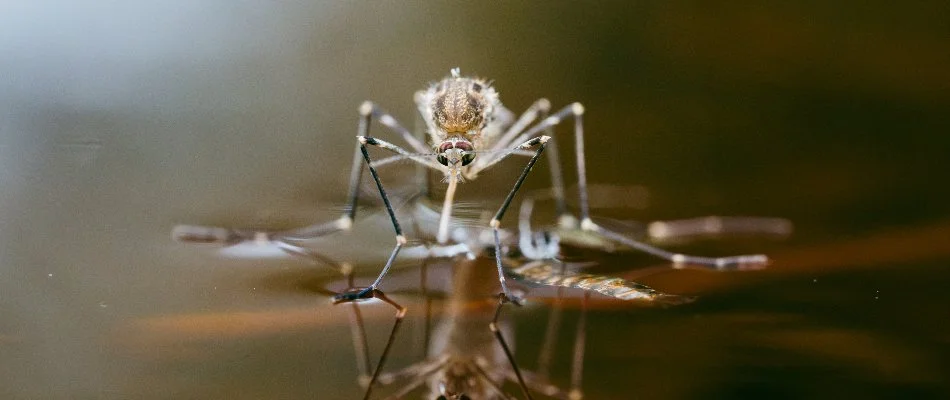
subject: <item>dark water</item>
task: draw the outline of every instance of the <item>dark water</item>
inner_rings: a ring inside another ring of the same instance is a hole
[[[213,2],[134,7],[91,1],[80,4],[6,4],[0,14],[0,321],[0,397],[13,399],[88,398],[358,398],[347,314],[311,289],[327,275],[293,260],[237,260],[172,242],[167,233],[176,222],[281,228],[332,218],[342,205],[359,103],[372,98],[412,126],[412,93],[457,66],[465,72],[493,78],[505,104],[517,111],[543,95],[557,107],[578,100],[585,104],[591,182],[643,186],[650,190],[650,206],[641,210],[609,210],[608,216],[644,220],[732,214],[782,216],[796,222],[796,234],[787,241],[705,242],[677,248],[715,254],[761,249],[777,259],[768,271],[745,274],[667,273],[643,281],[669,292],[701,295],[697,303],[669,310],[605,305],[589,315],[586,398],[940,398],[950,396],[950,338],[946,289],[950,276],[950,191],[946,186],[950,99],[950,41],[947,6],[941,2],[710,4],[641,2],[470,4],[389,3],[370,9],[339,3],[268,6]],[[359,272],[373,274],[391,242],[385,227],[365,226],[327,246],[342,253],[360,254]],[[541,307],[515,311],[519,355],[533,360],[546,309]],[[462,186],[461,195],[503,193],[511,177],[503,173]],[[378,332],[388,328],[391,309],[368,309],[367,321]],[[612,259],[610,268],[651,264],[650,258]],[[556,371],[563,381],[570,345],[566,334]],[[411,362],[411,334],[393,364]],[[547,181],[536,178],[527,187],[542,188]]]

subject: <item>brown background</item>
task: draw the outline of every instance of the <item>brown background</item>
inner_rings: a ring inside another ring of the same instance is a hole
[[[544,95],[556,106],[579,100],[587,106],[588,160],[591,182],[645,185],[651,192],[651,207],[622,215],[643,220],[715,214],[777,215],[794,220],[797,231],[791,241],[753,243],[778,258],[771,271],[745,275],[665,274],[649,282],[668,291],[704,294],[699,304],[671,310],[609,309],[591,315],[586,380],[588,398],[693,398],[942,397],[950,394],[946,287],[950,278],[950,198],[946,182],[950,95],[950,21],[945,2],[771,2],[752,4],[693,2],[437,2],[248,4],[227,1],[179,2],[148,6],[91,1],[56,5],[11,2],[0,9],[0,397],[15,399],[84,398],[355,398],[357,393],[346,315],[309,290],[289,290],[321,274],[293,260],[233,260],[169,240],[170,226],[183,222],[279,228],[330,218],[341,208],[359,102],[372,98],[412,127],[412,93],[454,68],[493,79],[506,104],[517,111]],[[520,311],[518,339],[528,359],[542,325],[543,307]],[[463,193],[503,193],[515,166],[462,187]],[[364,241],[371,250],[386,252],[392,237],[358,232],[338,245]],[[369,310],[371,325],[385,330],[389,309]],[[729,251],[708,242],[695,249],[709,253]],[[379,265],[363,260],[360,271],[371,274]]]

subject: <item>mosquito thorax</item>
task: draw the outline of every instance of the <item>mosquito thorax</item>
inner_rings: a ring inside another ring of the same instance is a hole
[[[421,107],[428,126],[431,143],[438,145],[439,162],[445,165],[454,165],[452,155],[465,166],[475,158],[474,153],[467,157],[461,152],[471,152],[480,145],[482,132],[488,123],[492,121],[495,108],[499,103],[498,94],[487,81],[478,78],[462,77],[457,68],[452,70],[450,76],[430,86],[426,91],[422,92]],[[461,151],[451,151],[460,147]]]

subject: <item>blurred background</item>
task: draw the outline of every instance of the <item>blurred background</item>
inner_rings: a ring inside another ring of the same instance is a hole
[[[342,206],[360,102],[372,98],[411,128],[414,123],[413,93],[459,66],[463,73],[492,78],[506,106],[518,112],[542,96],[558,107],[577,100],[585,104],[589,178],[596,183],[645,186],[650,192],[650,206],[621,216],[643,220],[713,215],[779,216],[793,220],[797,233],[787,241],[762,240],[740,248],[765,250],[777,260],[768,271],[746,274],[670,273],[647,281],[663,291],[703,295],[698,303],[666,311],[616,306],[591,314],[585,387],[588,398],[934,398],[950,396],[950,325],[946,289],[950,283],[950,196],[947,181],[950,122],[950,15],[946,2],[769,2],[752,4],[693,2],[295,2],[171,1],[151,4],[93,1],[0,1],[0,397],[9,399],[352,398],[359,396],[346,312],[329,306],[326,297],[298,288],[323,273],[292,259],[225,259],[212,250],[174,243],[168,233],[177,222],[286,229],[335,217]],[[543,330],[543,308],[519,310],[517,342],[530,354],[532,339]],[[462,193],[495,193],[501,199],[519,165],[461,187]],[[391,309],[368,309],[369,325],[388,330]],[[697,250],[729,254],[730,248],[702,242]],[[361,238],[359,229],[339,242],[353,248]],[[392,237],[368,240],[387,252]],[[358,271],[372,275],[380,264],[368,263]],[[547,179],[538,177],[528,187],[545,187]],[[568,360],[569,334],[559,357]],[[572,148],[567,141],[561,146],[562,160]],[[382,336],[370,338],[375,349],[382,347]]]

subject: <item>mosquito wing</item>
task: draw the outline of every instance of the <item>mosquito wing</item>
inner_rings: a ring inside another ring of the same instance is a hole
[[[529,285],[536,285],[554,287],[575,288],[590,291],[621,300],[647,302],[669,305],[688,303],[693,301],[694,297],[668,294],[660,292],[648,286],[620,278],[584,273],[560,267],[547,262],[539,261],[533,261],[508,271],[508,275]]]

